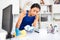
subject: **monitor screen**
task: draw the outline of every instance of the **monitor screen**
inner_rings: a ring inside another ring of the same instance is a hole
[[[13,20],[12,9],[12,5],[9,5],[9,6],[3,9],[2,21],[2,29],[6,30],[7,32],[11,32],[12,28]]]

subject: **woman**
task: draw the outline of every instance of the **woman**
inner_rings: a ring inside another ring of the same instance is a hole
[[[32,24],[35,28],[38,21],[38,13],[40,12],[40,8],[41,9],[39,4],[38,3],[34,3],[31,7],[29,11],[24,10],[23,13],[22,11],[19,17],[18,21],[16,25],[16,28],[20,30],[24,30],[24,28],[27,24],[28,25],[32,26]]]

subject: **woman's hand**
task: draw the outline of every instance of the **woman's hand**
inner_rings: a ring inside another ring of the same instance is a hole
[[[17,28],[15,29],[16,35],[17,36],[19,36],[21,33],[19,29]]]
[[[37,14],[36,17],[32,25],[33,25],[35,28],[38,22],[39,18],[39,17]]]

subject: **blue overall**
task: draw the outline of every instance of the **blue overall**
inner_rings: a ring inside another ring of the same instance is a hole
[[[24,30],[24,28],[27,24],[28,25],[32,26],[33,21],[34,23],[35,17],[36,16],[28,16],[28,11],[26,11],[26,15],[23,19],[21,24],[19,30]]]

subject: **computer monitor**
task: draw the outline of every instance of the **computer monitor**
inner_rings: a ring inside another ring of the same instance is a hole
[[[12,11],[12,5],[9,5],[9,6],[3,9],[2,21],[2,29],[6,30],[8,32],[8,36],[6,37],[10,37],[11,35],[12,28],[13,24],[12,26],[13,22],[13,18]]]

